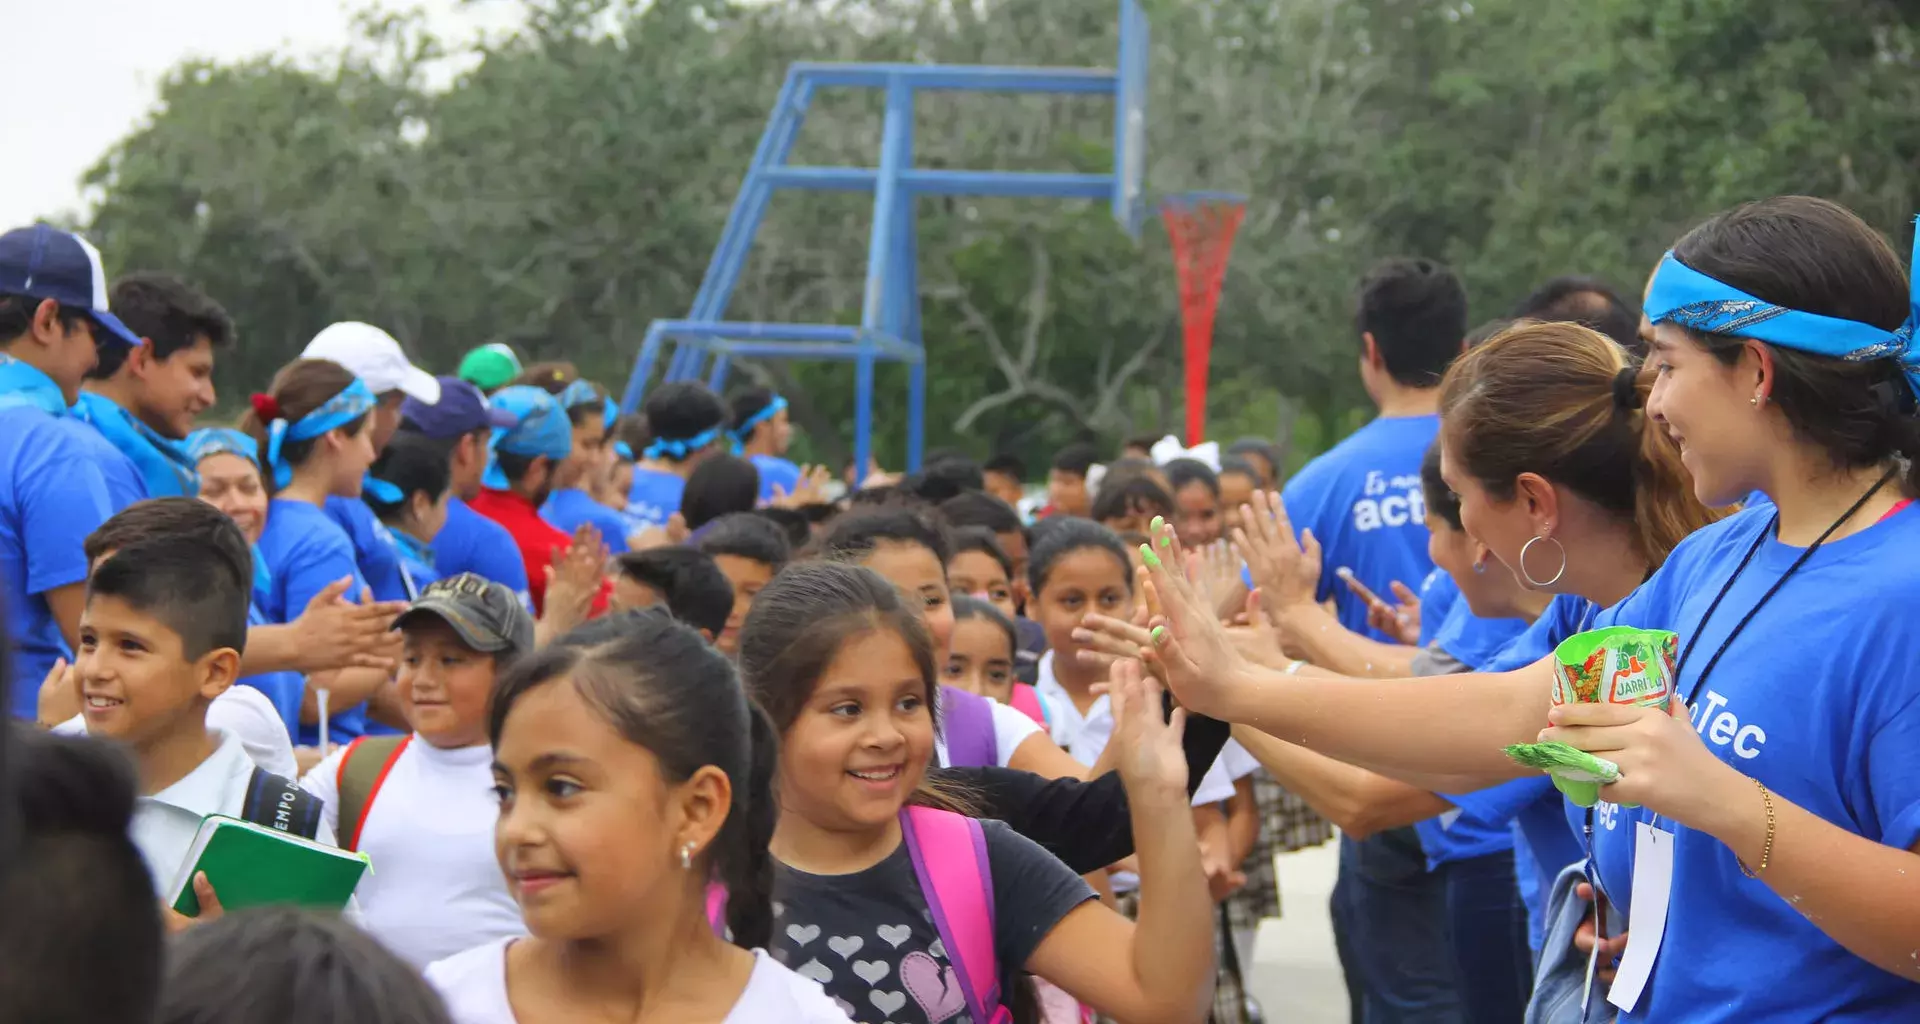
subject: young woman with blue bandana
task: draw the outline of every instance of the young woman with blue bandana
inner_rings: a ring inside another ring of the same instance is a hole
[[[786,398],[768,389],[756,387],[739,392],[730,401],[734,427],[730,431],[736,453],[749,459],[758,471],[760,483],[759,501],[763,504],[771,503],[779,496],[793,494],[800,484],[801,468],[786,457],[793,433]]]
[[[1889,244],[1853,214],[1824,200],[1788,196],[1737,207],[1692,230],[1662,261],[1647,295],[1653,381],[1644,414],[1676,442],[1700,500],[1722,506],[1757,490],[1772,499],[1692,533],[1641,587],[1581,625],[1670,629],[1681,637],[1674,713],[1609,705],[1547,706],[1552,669],[1544,659],[1506,673],[1457,676],[1444,691],[1412,692],[1404,682],[1331,684],[1247,667],[1164,566],[1152,578],[1171,622],[1155,653],[1189,708],[1309,739],[1324,752],[1406,773],[1441,773],[1484,783],[1515,774],[1500,748],[1536,738],[1566,742],[1615,762],[1622,773],[1593,811],[1592,852],[1599,888],[1628,916],[1628,946],[1610,996],[1628,1021],[1889,1020],[1920,1019],[1920,693],[1912,683],[1920,646],[1911,611],[1920,601],[1920,512],[1909,505],[1920,485],[1920,422],[1915,416],[1920,370],[1908,276]],[[1502,555],[1533,513],[1528,566],[1546,584],[1590,567],[1592,556],[1560,543],[1538,511],[1491,504],[1448,448],[1449,481],[1461,494],[1470,529]],[[1621,376],[1623,402],[1639,394],[1632,377]]]
[[[349,593],[358,594],[366,587],[358,572],[352,539],[324,510],[328,497],[358,498],[375,455],[367,422],[378,401],[364,383],[335,363],[302,358],[277,373],[270,394],[256,395],[240,427],[258,443],[258,458],[272,495],[257,547],[271,579],[257,599],[268,621],[285,624],[297,617],[317,593],[345,577],[353,579]],[[362,704],[387,681],[387,673],[368,669],[349,669],[311,676],[302,714],[302,741],[309,744],[359,736],[367,727]],[[321,733],[321,701],[326,702],[327,732]]]

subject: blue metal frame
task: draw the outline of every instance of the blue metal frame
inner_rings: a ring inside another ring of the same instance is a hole
[[[668,352],[664,381],[705,379],[717,391],[725,385],[731,357],[842,359],[856,364],[855,464],[863,474],[872,454],[872,407],[875,367],[879,361],[902,362],[909,366],[907,469],[918,469],[924,444],[925,356],[922,342],[917,271],[916,201],[920,195],[1011,196],[1109,200],[1121,224],[1137,236],[1145,210],[1140,185],[1140,139],[1148,43],[1146,17],[1137,0],[1120,0],[1119,70],[900,64],[795,63],[791,66],[687,318],[655,320],[648,328],[622,399],[624,413],[638,409],[661,351]],[[774,189],[871,192],[875,196],[860,326],[725,321],[723,317]],[[921,90],[970,91],[1114,96],[1116,105],[1114,170],[1104,174],[1045,173],[922,169],[914,166],[914,99]],[[794,166],[786,163],[817,89],[834,87],[885,89],[886,103],[880,159],[877,168]]]

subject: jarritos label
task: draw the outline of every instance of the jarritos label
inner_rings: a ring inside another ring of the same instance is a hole
[[[1666,709],[1672,693],[1677,637],[1672,632],[1621,627],[1612,627],[1575,634],[1556,648],[1554,703],[1610,703]]]

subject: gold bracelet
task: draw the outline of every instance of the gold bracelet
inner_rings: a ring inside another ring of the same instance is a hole
[[[1769,864],[1776,831],[1776,814],[1769,790],[1759,779],[1753,780],[1762,797],[1766,813],[1766,824],[1767,828],[1761,858],[1757,869],[1749,869],[1744,861],[1736,855],[1736,862],[1747,878],[1757,878],[1765,871]]]

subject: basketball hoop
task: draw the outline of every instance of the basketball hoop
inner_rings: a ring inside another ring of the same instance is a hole
[[[1234,238],[1245,214],[1245,197],[1222,193],[1190,193],[1166,198],[1160,208],[1170,239],[1179,283],[1184,342],[1183,359],[1186,408],[1186,442],[1190,447],[1204,441],[1209,362],[1217,306]]]

